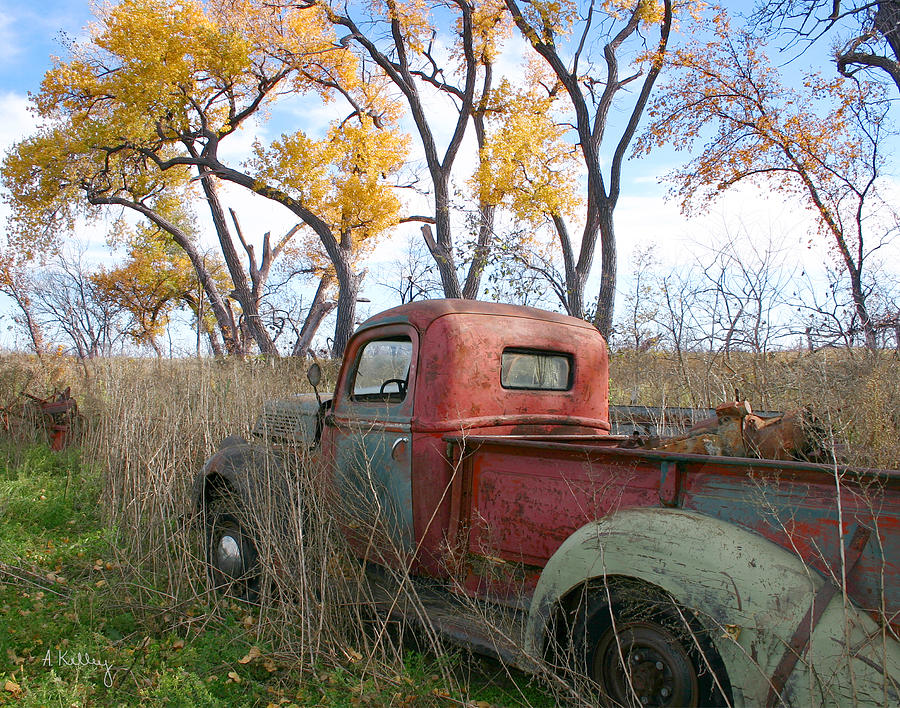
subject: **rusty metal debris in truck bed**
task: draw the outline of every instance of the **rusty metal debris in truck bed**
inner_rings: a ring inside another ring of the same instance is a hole
[[[829,459],[824,444],[825,435],[821,424],[808,407],[795,409],[780,415],[763,417],[754,414],[748,401],[735,401],[724,402],[716,407],[714,416],[696,423],[685,435],[667,438],[645,437],[635,434],[624,443],[622,447],[649,449],[681,453],[780,460],[823,461]]]

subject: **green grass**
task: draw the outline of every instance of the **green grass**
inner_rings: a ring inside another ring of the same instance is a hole
[[[289,654],[258,640],[258,613],[248,606],[226,601],[207,608],[198,601],[186,605],[155,591],[149,582],[119,568],[112,545],[114,534],[103,522],[100,474],[82,467],[78,453],[55,453],[43,446],[20,448],[0,444],[0,706],[96,706],[141,704],[145,706],[308,705],[349,706],[554,705],[554,701],[519,674],[511,678],[500,664],[458,653],[444,658],[408,649],[395,672],[366,670],[365,661],[323,662],[312,672],[298,673]]]

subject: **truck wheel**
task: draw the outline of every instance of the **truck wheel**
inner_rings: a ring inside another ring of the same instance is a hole
[[[212,581],[214,587],[232,596],[252,602],[258,601],[260,581],[257,550],[253,539],[239,519],[240,515],[234,507],[234,502],[229,506],[228,499],[218,496],[208,502],[206,514],[206,557]]]
[[[730,686],[721,660],[706,632],[688,609],[675,607],[673,601],[657,588],[640,582],[612,582],[606,587],[592,588],[583,608],[577,615],[571,638],[577,667],[599,687],[601,693],[612,705],[629,705],[687,707],[729,705],[713,676],[713,671],[722,689],[730,695]]]

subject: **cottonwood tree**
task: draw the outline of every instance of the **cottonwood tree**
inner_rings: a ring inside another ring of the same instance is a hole
[[[222,26],[199,2],[176,3],[163,0],[144,2],[127,1],[100,11],[89,42],[73,44],[69,61],[59,61],[45,76],[35,102],[39,115],[47,122],[57,124],[87,139],[87,149],[141,164],[148,156],[132,150],[132,146],[153,143],[154,149],[170,154],[176,149],[191,149],[188,143],[177,145],[166,125],[185,125],[200,114],[207,116],[217,113],[219,122],[236,117],[224,108],[235,104],[249,82],[264,81],[269,75],[264,68],[254,73],[246,39]],[[230,234],[214,180],[201,170],[197,173],[233,282],[234,296],[240,305],[250,331],[263,353],[273,353],[272,343],[259,321],[246,276]],[[210,293],[210,303],[218,309],[220,303],[214,293]],[[235,120],[231,132],[238,128],[242,120]]]
[[[877,190],[885,169],[883,113],[880,102],[870,100],[871,84],[860,85],[810,76],[798,89],[784,85],[766,57],[761,41],[747,32],[733,29],[721,14],[715,18],[715,40],[695,43],[670,55],[668,62],[674,71],[672,81],[650,110],[653,120],[642,140],[644,150],[655,144],[673,145],[678,149],[691,149],[699,136],[714,132],[699,155],[666,177],[675,184],[671,193],[680,199],[685,210],[707,207],[715,197],[743,181],[763,184],[801,202],[815,215],[820,235],[826,239],[848,279],[854,308],[868,348],[876,348],[875,325],[866,308],[865,260],[897,230],[898,218]]]
[[[554,76],[548,76],[541,64],[531,64],[526,87],[514,87],[504,80],[491,95],[487,111],[487,140],[480,150],[478,168],[470,183],[477,193],[481,204],[505,207],[522,228],[508,235],[504,244],[496,246],[501,280],[509,277],[509,267],[524,266],[546,280],[564,308],[571,314],[568,286],[577,278],[568,223],[582,205],[579,197],[576,149],[564,139],[568,129],[553,118],[554,104],[559,97],[560,85]],[[539,234],[545,226],[555,233],[563,257],[564,273],[561,277]]]
[[[358,65],[344,48],[337,44],[325,18],[315,9],[277,12],[263,3],[185,1],[154,0],[146,3],[127,1],[104,11],[88,45],[76,47],[71,61],[61,62],[47,74],[35,103],[45,119],[90,134],[90,154],[130,160],[166,174],[190,168],[198,179],[209,207],[244,319],[262,351],[274,351],[274,344],[262,324],[251,282],[240,259],[217,190],[217,178],[230,181],[287,206],[318,237],[333,264],[339,287],[337,354],[352,330],[358,280],[348,259],[346,243],[360,226],[347,213],[340,232],[317,212],[319,204],[289,192],[283,180],[279,186],[266,183],[248,170],[221,162],[221,143],[287,91],[315,93],[323,97],[342,96],[351,107],[356,129],[373,134],[386,110],[365,101],[378,91],[364,82]],[[377,140],[358,140],[355,154],[358,180],[345,183],[359,195],[365,186],[388,177],[367,168],[367,146]],[[303,139],[282,139],[279,144],[284,149],[306,145]],[[286,153],[283,160],[270,159],[270,165],[288,164],[294,156]],[[324,140],[334,147],[341,143],[333,134]],[[346,130],[352,130],[350,118],[341,122]],[[394,150],[394,157],[402,160],[402,151]]]
[[[838,72],[850,78],[861,71],[886,73],[900,90],[900,0],[768,0],[759,5],[753,17],[758,25],[772,29],[791,38],[790,45],[809,45],[836,31],[841,36],[833,52]]]
[[[600,285],[593,322],[607,338],[612,328],[617,259],[613,214],[620,195],[623,163],[663,64],[673,20],[673,0],[615,0],[611,2],[591,3],[585,8],[570,0],[520,3],[515,0],[504,0],[518,29],[547,64],[560,83],[568,102],[568,112],[587,178],[587,192],[580,244],[576,247],[574,238],[561,244],[564,261],[568,263],[566,283],[567,311],[581,318],[586,313],[585,290],[599,240],[601,255]],[[626,116],[620,126],[610,120],[613,113]],[[649,45],[645,36],[652,33],[656,39]]]
[[[314,0],[295,2],[288,5],[317,5],[325,9],[331,21],[350,32],[341,43],[358,45],[400,92],[409,109],[425,160],[433,205],[433,215],[407,219],[424,221],[423,235],[437,266],[445,297],[475,299],[489,255],[493,233],[495,205],[481,202],[475,244],[465,278],[460,281],[452,220],[452,175],[469,123],[473,122],[478,147],[485,146],[484,119],[487,99],[493,86],[494,66],[499,48],[509,31],[509,19],[500,0],[403,1],[393,0],[360,6]],[[443,145],[437,135],[449,121],[449,137]]]
[[[110,244],[124,246],[127,253],[125,262],[113,268],[99,267],[89,278],[98,289],[99,296],[117,304],[131,315],[131,322],[126,334],[137,344],[150,346],[159,357],[163,355],[158,340],[165,330],[174,311],[183,308],[189,308],[197,321],[198,330],[206,334],[214,354],[221,356],[223,352],[209,308],[205,306],[202,287],[188,257],[175,243],[167,232],[152,225],[140,224],[133,229],[119,222],[110,239]],[[231,287],[224,264],[211,255],[203,264],[216,281],[220,291]]]
[[[66,235],[71,233],[79,219],[91,221],[102,217],[104,208],[129,209],[164,231],[188,258],[204,290],[205,298],[214,315],[227,353],[239,353],[244,349],[235,313],[225,295],[232,284],[220,282],[208,266],[207,256],[200,247],[195,229],[181,206],[193,198],[187,167],[163,174],[141,157],[95,147],[91,123],[78,125],[63,123],[52,128],[42,130],[20,142],[6,155],[0,172],[10,208],[9,227],[11,250],[28,260],[36,247],[42,252],[60,248]],[[223,353],[218,334],[210,341],[215,354]]]
[[[255,184],[265,183],[264,191],[312,221],[339,284],[338,315],[333,348],[334,355],[342,354],[355,325],[355,309],[361,278],[357,265],[360,259],[373,249],[379,238],[398,223],[401,203],[387,178],[401,169],[406,152],[406,139],[399,131],[376,127],[374,118],[365,113],[356,113],[353,122],[335,122],[323,140],[313,140],[301,132],[283,136],[267,148],[257,146],[252,164]],[[325,269],[325,263],[319,262],[319,269]],[[386,120],[384,110],[380,122]]]

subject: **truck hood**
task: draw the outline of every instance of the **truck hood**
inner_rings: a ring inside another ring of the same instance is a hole
[[[254,436],[268,439],[274,442],[311,445],[316,442],[320,413],[320,406],[314,394],[299,394],[287,398],[271,400],[266,402],[252,432]],[[322,408],[327,409],[331,405],[332,394],[321,395]]]

